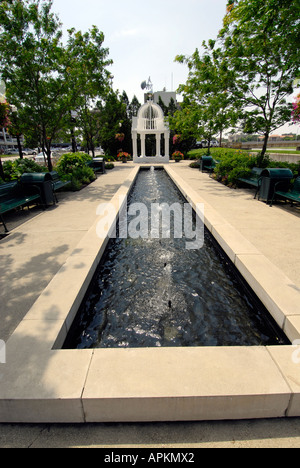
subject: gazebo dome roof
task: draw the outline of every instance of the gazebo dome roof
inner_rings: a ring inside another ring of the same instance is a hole
[[[162,131],[166,130],[164,119],[164,114],[160,106],[152,101],[148,101],[148,102],[141,106],[138,112],[137,119],[137,131],[157,131],[161,130]]]
[[[155,119],[164,118],[164,115],[162,110],[160,106],[152,101],[148,101],[148,102],[141,106],[141,107],[138,112],[138,118]]]

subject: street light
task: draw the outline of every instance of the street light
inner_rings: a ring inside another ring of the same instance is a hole
[[[15,134],[13,131],[13,135],[15,135],[17,142],[20,159],[23,159],[23,153],[22,146],[20,138],[21,133],[18,130],[18,116],[17,114],[18,110],[16,106],[14,105],[10,105],[11,114],[12,120],[12,128],[15,129]]]

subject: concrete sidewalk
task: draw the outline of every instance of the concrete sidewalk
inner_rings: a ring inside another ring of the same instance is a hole
[[[215,181],[206,173],[202,173],[196,169],[190,169],[187,163],[172,165],[172,169],[197,193],[209,204],[232,226],[237,230],[267,258],[275,265],[300,288],[300,270],[299,266],[300,252],[300,205],[292,207],[288,204],[280,202],[271,208],[265,203],[254,199],[255,189],[231,189]]]
[[[97,180],[79,192],[68,192],[58,193],[58,204],[44,211],[34,208],[32,213],[28,214],[27,210],[7,217],[8,221],[8,227],[11,232],[8,236],[0,241],[1,270],[0,289],[0,339],[6,341],[40,295],[93,224],[96,218],[96,211],[99,204],[110,201],[113,196],[128,176],[133,167],[129,165],[122,165],[102,176],[99,176]],[[15,227],[19,221],[30,217],[29,221]],[[0,225],[0,233],[5,231]]]
[[[2,273],[1,277],[0,308],[1,327],[0,338],[6,341],[42,292],[64,263],[95,221],[97,205],[102,202],[109,201],[125,180],[132,169],[132,164],[123,165],[117,164],[115,169],[103,176],[79,193],[65,193],[59,195],[60,204],[38,214],[27,222],[16,227],[8,237],[0,241]],[[250,447],[260,446],[279,447],[300,447],[300,419],[243,422],[144,424],[105,424],[82,426],[62,425],[0,425],[0,447],[22,446],[73,446],[124,447],[203,447],[207,446]],[[264,204],[253,199],[253,190],[232,190],[219,184],[200,172],[189,168],[187,161],[179,164],[172,164],[172,168],[205,200],[275,265],[300,288],[300,272],[298,266],[300,255],[300,209],[278,206],[271,208]]]

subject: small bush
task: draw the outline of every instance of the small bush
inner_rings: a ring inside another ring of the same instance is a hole
[[[114,156],[108,155],[104,155],[106,156],[103,156],[105,161],[108,162],[112,162],[116,161],[116,158]]]
[[[105,165],[105,169],[110,170],[114,168],[115,167],[113,163],[106,163]]]
[[[239,152],[231,153],[222,156],[220,163],[217,166],[214,171],[218,180],[222,181],[224,183],[233,185],[237,183],[238,178],[245,177],[250,173],[252,168],[256,166],[257,159],[249,154],[237,151]]]
[[[193,162],[189,164],[189,167],[193,168],[200,169],[200,160],[196,160],[198,161],[193,161]]]
[[[17,180],[25,173],[36,173],[47,172],[47,169],[37,164],[33,161],[29,159],[17,159],[13,161],[3,161],[4,181],[7,182]]]
[[[59,175],[62,180],[71,180],[71,189],[76,191],[81,189],[82,185],[86,185],[90,183],[96,179],[96,177],[93,170],[87,166],[87,162],[93,160],[90,156],[84,153],[66,153],[60,158],[55,167],[55,169]]]
[[[215,169],[214,174],[215,179],[229,186],[237,186],[239,178],[245,178],[250,174],[253,167],[259,167],[258,159],[258,155],[252,155],[244,151],[231,149],[214,148],[212,151],[212,156],[220,161],[220,162]],[[269,155],[266,155],[263,161],[262,168],[289,168],[296,177],[299,169],[299,164],[295,164],[284,162],[271,161]]]

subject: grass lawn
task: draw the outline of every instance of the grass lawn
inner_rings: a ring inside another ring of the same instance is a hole
[[[300,151],[289,149],[282,149],[278,150],[274,149],[267,149],[267,153],[270,154],[285,154],[300,155]],[[191,158],[196,158],[196,157],[201,155],[204,153],[204,149],[195,149],[188,152],[188,157]],[[243,149],[235,150],[233,151],[238,151],[247,153],[251,152],[252,153],[259,153],[260,149],[256,148],[252,150],[253,151]],[[214,153],[214,149],[219,149],[217,148],[211,148],[211,153],[213,154]],[[230,151],[230,148],[223,148],[224,152],[226,149]]]
[[[300,151],[295,150],[291,150],[290,148],[285,150],[284,149],[276,150],[267,149],[268,154],[269,153],[286,154],[296,154],[294,155],[300,154]]]

